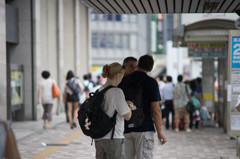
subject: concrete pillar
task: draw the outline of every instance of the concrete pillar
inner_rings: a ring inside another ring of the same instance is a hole
[[[61,89],[62,90],[63,90],[65,82],[65,80],[63,79],[65,72],[61,71],[64,70],[64,61],[63,46],[64,48],[63,41],[63,37],[64,33],[63,26],[63,0],[58,0],[57,3],[57,35],[57,56],[58,60],[57,66],[58,64],[58,83]]]
[[[0,91],[1,89],[0,96],[0,120],[6,120],[7,118],[7,75],[6,68],[7,64],[6,59],[6,29],[5,24],[6,26],[5,13],[5,0],[0,0],[0,37],[0,73],[1,71],[0,78]]]
[[[74,43],[75,41],[75,56],[76,61],[75,65],[76,75],[79,76],[81,71],[80,64],[80,58],[81,60],[80,51],[80,28],[81,24],[80,17],[80,4],[78,0],[74,0],[74,28],[75,35],[74,39],[75,37]]]
[[[209,112],[213,112],[214,110],[214,104],[213,100],[214,92],[214,60],[213,58],[211,59],[203,59],[202,62],[202,75],[203,75],[202,79],[203,103],[206,107],[207,106]]]
[[[224,128],[225,123],[224,125],[225,117],[225,111],[227,111],[227,107],[224,102],[225,100],[225,89],[224,84],[226,80],[226,78],[227,78],[225,73],[227,70],[226,64],[226,60],[225,58],[222,58],[218,59],[218,98],[219,114],[219,122],[220,126],[223,126]]]

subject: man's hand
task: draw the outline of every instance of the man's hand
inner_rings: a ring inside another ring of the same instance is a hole
[[[158,139],[162,141],[162,145],[166,143],[167,142],[166,138],[163,134],[162,132],[158,132]]]

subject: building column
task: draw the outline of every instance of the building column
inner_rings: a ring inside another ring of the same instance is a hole
[[[5,16],[6,18],[5,11],[5,0],[0,0],[0,37],[0,73],[1,71],[0,78],[0,91],[1,89],[0,96],[0,120],[7,120],[7,73],[6,68],[7,70],[6,52],[6,29],[5,24],[6,26],[6,21]]]
[[[81,60],[80,53],[80,25],[81,27],[80,22],[80,9],[79,4],[80,6],[79,0],[75,0],[74,3],[74,29],[75,35],[74,39],[75,45],[75,57],[76,61],[75,65],[76,75],[78,75],[79,76],[81,72],[80,65],[80,58]]]
[[[202,62],[202,86],[203,102],[204,106],[207,106],[209,112],[214,112],[214,103],[213,99],[214,95],[214,60],[213,58],[209,59],[211,58],[207,59],[203,59]]]

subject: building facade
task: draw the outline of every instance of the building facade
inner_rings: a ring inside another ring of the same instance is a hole
[[[0,36],[0,60],[1,82],[0,86],[1,90],[0,97],[0,120],[36,120],[41,118],[41,114],[42,108],[37,107],[37,93],[39,82],[42,80],[41,75],[42,70],[48,70],[51,74],[51,78],[55,80],[62,91],[65,81],[65,76],[68,70],[73,70],[76,75],[80,77],[89,70],[88,43],[88,8],[78,0],[8,0],[10,1],[0,0],[0,23],[1,27]],[[58,103],[56,101],[53,108],[53,113],[57,113],[57,106],[63,105],[62,102]]]
[[[150,21],[150,15],[132,14],[97,14],[90,10],[89,28],[90,36],[91,39],[90,44],[90,49],[91,63],[94,68],[98,68],[104,65],[109,63],[116,62],[122,63],[123,59],[128,56],[132,56],[138,58],[144,54],[150,53],[150,29],[149,25]]]

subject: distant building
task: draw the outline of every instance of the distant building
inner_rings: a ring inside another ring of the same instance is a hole
[[[122,63],[123,59],[128,56],[133,56],[137,58],[146,53],[150,53],[150,24],[149,26],[151,15],[135,14],[97,14],[90,10],[89,22],[90,41],[90,55],[92,67],[96,69],[108,63],[117,62]]]

